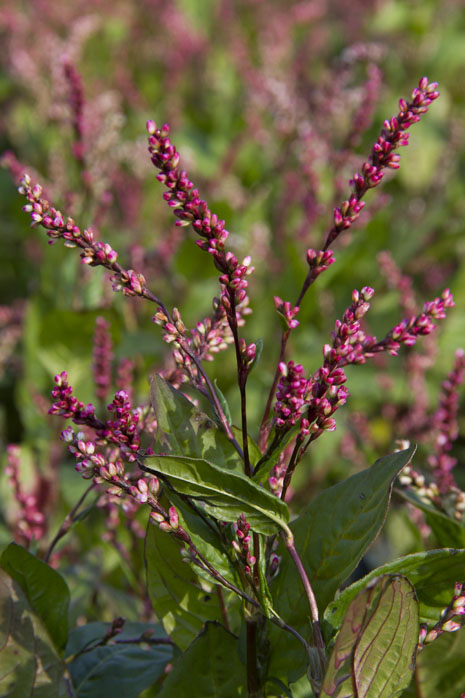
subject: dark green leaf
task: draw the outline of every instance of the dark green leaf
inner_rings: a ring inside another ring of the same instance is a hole
[[[214,387],[220,403],[222,409],[229,425],[233,424],[232,423],[232,419],[230,410],[229,405],[223,393],[219,387],[216,378],[214,381]]]
[[[464,580],[465,574],[465,550],[442,549],[408,555],[386,564],[374,570],[363,578],[342,591],[326,610],[325,619],[334,632],[338,629],[349,605],[353,598],[373,579],[381,575],[390,574],[401,574],[407,577],[414,587],[420,604],[420,622],[436,623],[442,610],[446,607],[452,598],[455,582]]]
[[[369,468],[324,491],[316,497],[298,518],[290,526],[295,536],[296,547],[309,577],[320,608],[322,611],[332,599],[337,589],[356,567],[364,552],[377,535],[384,522],[389,504],[392,484],[399,471],[408,463],[415,450],[411,448],[379,459]],[[286,551],[283,547],[281,570],[271,589],[278,613],[285,621],[307,637],[309,632],[309,613],[307,600],[295,568]],[[281,678],[286,675],[293,681],[304,673],[303,653],[297,642],[287,634],[272,629],[274,637],[271,648],[271,672]]]
[[[159,698],[192,698],[196,696],[203,698],[234,698],[247,695],[245,667],[241,663],[238,655],[236,638],[221,626],[215,623],[207,623],[204,630],[192,643],[174,665],[163,685]]]
[[[323,683],[321,698],[390,698],[396,695],[410,683],[414,666],[419,627],[418,606],[413,587],[404,576],[383,576],[355,596],[348,608],[334,646]]]
[[[267,535],[275,533],[278,526],[288,531],[289,510],[286,504],[242,474],[234,471],[227,471],[205,460],[192,458],[172,456],[150,456],[143,459],[155,472],[163,475],[167,480],[175,492],[195,498],[202,503],[202,508],[209,514],[221,521],[236,522],[240,514],[244,514],[253,531]]]
[[[68,698],[73,695],[65,674],[65,665],[60,659],[45,627],[31,607],[20,585],[4,571],[0,569],[0,695],[4,698],[20,698],[28,696],[35,698]]]
[[[65,656],[69,657],[100,642],[105,638],[107,631],[111,628],[112,624],[108,622],[92,622],[77,627],[70,631],[66,648]],[[145,633],[151,633],[150,637],[155,638],[166,638],[166,635],[161,624],[126,621],[118,636],[118,641],[132,639],[138,637]]]
[[[320,609],[324,610],[343,581],[353,572],[365,551],[378,534],[384,522],[388,508],[393,480],[404,466],[411,460],[415,447],[378,459],[371,467],[337,484],[318,495],[291,525],[295,538],[295,544],[312,584]],[[287,611],[294,609],[293,615],[300,618],[300,625],[308,613],[306,598],[300,590],[296,570],[287,556],[275,590],[280,598],[280,614],[285,620]],[[296,600],[295,590],[299,588],[299,594]]]
[[[465,683],[465,630],[452,633],[445,633],[423,650],[417,658],[416,669],[416,679],[402,695],[403,698],[457,698],[463,694]]]
[[[147,573],[148,591],[154,609],[166,632],[181,649],[185,649],[202,628],[206,620],[221,620],[221,614],[217,595],[212,585],[208,585],[196,575],[191,566],[182,560],[179,543],[168,534],[163,532],[155,525],[151,524],[148,529],[145,550]]]
[[[11,543],[1,556],[1,567],[9,573],[19,584],[24,592],[29,603],[34,611],[41,619],[58,649],[63,650],[66,644],[68,635],[68,615],[70,595],[66,582],[58,572],[17,544]]]
[[[151,398],[158,425],[157,439],[163,450],[172,455],[203,458],[214,461],[218,466],[233,470],[243,471],[243,462],[233,445],[221,429],[217,427],[214,421],[196,407],[180,392],[176,390],[156,373],[151,380]]]
[[[398,494],[410,503],[425,513],[425,519],[427,523],[431,528],[439,544],[445,547],[465,548],[465,528],[462,523],[453,519],[444,513],[435,508],[432,504],[423,501],[413,492],[399,489]]]
[[[165,645],[157,645],[146,648],[136,645],[127,645],[118,643],[105,646],[101,646],[80,655],[69,664],[69,668],[77,698],[112,698],[117,695],[127,698],[137,698],[142,690],[148,687],[164,673],[166,665],[172,658],[172,647]]]

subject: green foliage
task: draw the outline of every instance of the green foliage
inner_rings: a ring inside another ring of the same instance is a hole
[[[207,698],[227,698],[246,695],[245,688],[246,683],[245,674],[245,668],[238,658],[236,638],[219,625],[215,623],[208,622],[203,630],[179,658],[168,675],[159,698],[170,698],[174,696],[181,698],[189,698],[193,695],[197,695]]]
[[[415,657],[419,632],[418,607],[414,589],[406,577],[399,576],[382,576],[358,594],[348,606],[330,657],[322,688],[321,698],[352,698],[356,696],[363,698],[390,698],[398,695],[410,682],[415,663]]]
[[[70,600],[70,594],[65,581],[61,575],[47,564],[28,552],[22,546],[11,543],[2,554],[0,560],[0,565],[20,586],[30,606],[34,612],[39,617],[59,650],[64,650],[68,637],[68,612]]]
[[[29,695],[39,698],[68,698],[70,694],[64,664],[57,652],[44,624],[34,611],[20,585],[3,570],[0,570],[0,687],[1,695],[10,698]]]
[[[465,550],[447,549],[433,551],[409,555],[381,566],[371,572],[362,579],[348,587],[340,593],[334,602],[329,605],[325,613],[325,619],[335,631],[339,626],[350,602],[359,591],[372,580],[380,575],[393,574],[400,574],[406,576],[414,587],[419,601],[420,622],[437,623],[441,613],[451,599],[451,590],[456,580],[463,577]]]

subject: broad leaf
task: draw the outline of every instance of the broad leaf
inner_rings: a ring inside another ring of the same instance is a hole
[[[461,522],[455,520],[446,514],[441,512],[432,505],[421,500],[414,492],[403,490],[395,490],[400,496],[425,513],[425,517],[426,523],[430,526],[440,546],[448,547],[465,548],[465,528]]]
[[[295,536],[296,547],[309,577],[321,612],[326,607],[343,581],[352,573],[366,550],[376,537],[384,523],[389,503],[393,481],[402,468],[408,463],[415,451],[413,447],[407,450],[390,455],[378,460],[369,468],[320,493],[290,526]],[[271,589],[278,614],[307,638],[309,633],[309,612],[307,599],[295,568],[286,551],[283,547],[281,570]],[[296,640],[272,628],[270,672],[282,680],[285,676],[294,681],[304,673],[304,655]]]
[[[214,461],[217,465],[233,470],[243,471],[243,463],[234,446],[221,429],[216,426],[215,422],[188,400],[183,394],[172,387],[160,375],[156,374],[151,378],[151,401],[158,423],[157,439],[163,450],[172,455],[202,458]]]
[[[43,622],[58,649],[64,649],[68,635],[68,614],[70,595],[66,582],[58,572],[17,544],[11,543],[3,553],[0,561],[1,567],[9,573],[20,585],[31,607]]]
[[[465,574],[465,550],[443,549],[408,555],[386,564],[374,570],[363,578],[342,591],[335,600],[327,607],[324,618],[327,625],[324,630],[328,635],[337,631],[352,600],[369,582],[380,575],[391,574],[401,574],[407,577],[414,587],[420,604],[420,621],[435,624],[438,620],[441,612],[450,602],[453,594],[455,582],[464,580]]]
[[[172,658],[172,647],[165,645],[157,645],[146,648],[131,644],[118,643],[99,647],[79,655],[68,665],[72,677],[76,698],[112,698],[117,695],[126,698],[138,698],[141,691],[149,687],[164,673],[166,665]]]
[[[0,695],[4,698],[19,698],[25,696],[32,698],[68,698],[73,695],[66,677],[64,664],[60,659],[45,627],[31,607],[20,585],[4,571],[0,569]]]
[[[410,682],[414,666],[419,627],[418,614],[418,605],[413,587],[404,576],[384,576],[362,591],[354,598],[348,608],[334,646],[323,683],[321,698],[390,698],[399,694]]]
[[[390,455],[378,460],[369,468],[320,493],[291,525],[295,538],[295,544],[312,584],[320,609],[324,610],[341,584],[353,571],[368,547],[376,537],[384,523],[390,499],[392,483],[400,471],[410,460],[416,448],[412,448]],[[281,616],[290,609],[295,609],[294,615],[302,618],[308,615],[307,602],[297,583],[297,571],[286,555],[284,565],[277,581],[276,591],[280,599]],[[296,587],[300,591],[297,604],[295,593]]]
[[[159,698],[192,698],[196,696],[204,698],[234,698],[247,695],[247,684],[245,668],[240,661],[238,654],[236,638],[221,626],[215,623],[207,623],[203,631],[176,662],[165,680]]]
[[[175,492],[197,499],[207,513],[221,521],[236,522],[240,514],[244,514],[253,531],[267,535],[275,533],[278,526],[288,531],[289,510],[286,504],[242,474],[234,471],[227,471],[205,460],[192,458],[171,456],[154,456],[144,458],[144,463],[148,464],[153,471],[164,476]]]
[[[77,627],[70,631],[66,648],[65,657],[69,658],[85,649],[89,649],[103,640],[106,636],[107,631],[112,627],[112,623],[95,621]],[[118,640],[129,640],[146,634],[153,638],[168,639],[161,624],[127,621],[117,636]]]
[[[456,698],[463,695],[465,684],[465,630],[452,633],[445,633],[427,647],[418,655],[415,670],[416,677],[407,690],[402,693],[402,698]]]
[[[162,532],[156,525],[151,524],[147,531],[145,550],[148,590],[153,607],[166,632],[181,649],[185,649],[202,628],[206,620],[222,620],[218,596],[213,586],[206,585],[195,573],[189,564],[183,562],[180,552],[180,544],[167,533]]]

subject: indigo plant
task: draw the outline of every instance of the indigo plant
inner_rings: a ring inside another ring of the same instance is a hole
[[[290,340],[298,331],[308,290],[336,261],[334,249],[361,215],[367,192],[380,184],[387,171],[400,168],[399,147],[408,145],[409,128],[421,119],[439,96],[437,84],[422,78],[408,100],[400,99],[398,114],[385,122],[368,158],[353,176],[345,200],[334,208],[332,222],[318,247],[306,250],[306,274],[295,290],[295,302],[273,296],[282,338],[276,348],[254,336],[249,293],[255,273],[250,254],[238,260],[224,221],[212,211],[184,169],[168,126],[147,122],[149,155],[166,203],[180,227],[211,260],[219,278],[211,314],[189,329],[179,309],[164,301],[164,284],[127,265],[111,244],[100,239],[98,228],[86,227],[54,206],[41,184],[23,173],[19,189],[33,228],[44,228],[51,246],[61,240],[67,248],[77,248],[83,265],[109,270],[113,292],[121,292],[129,303],[148,301],[172,359],[150,376],[150,397],[138,405],[134,397],[135,357],[114,356],[110,321],[101,315],[96,318],[92,365],[96,403],[84,404],[74,392],[72,371],[57,372],[49,414],[68,422],[60,435],[85,486],[54,533],[45,513],[54,496],[53,484],[39,475],[26,492],[19,476],[22,465],[18,447],[9,446],[5,473],[18,508],[9,526],[15,541],[1,555],[3,657],[2,695],[105,697],[118,691],[126,697],[249,696],[327,697],[432,696],[436,679],[421,677],[435,656],[442,657],[465,612],[465,496],[452,475],[457,462],[449,453],[458,435],[458,400],[465,369],[463,350],[457,351],[453,368],[443,382],[438,408],[430,415],[417,402],[404,435],[400,415],[390,415],[403,440],[373,464],[309,497],[298,516],[294,512],[294,480],[318,446],[336,430],[339,411],[350,399],[347,369],[406,350],[417,387],[423,378],[411,348],[423,337],[427,341],[455,303],[448,289],[418,310],[411,286],[387,251],[379,264],[392,286],[401,292],[404,315],[380,340],[369,332],[367,322],[374,291],[369,285],[354,291],[323,348],[319,368],[296,362]],[[77,570],[80,562],[71,542],[74,531],[84,530],[96,508],[105,514],[103,543],[115,550],[134,593],[143,601],[136,622],[115,613],[106,623],[77,618],[76,627],[69,632],[70,591],[59,567],[66,558]],[[417,518],[419,534],[433,532],[439,548],[410,553],[353,576],[366,552],[383,529],[393,493]],[[82,182],[85,202],[94,200],[94,216],[103,215],[87,168],[82,81],[71,62],[66,62],[63,74],[69,90],[74,140],[72,151]],[[265,361],[275,361],[256,432],[250,428],[248,385],[250,374],[262,371]],[[234,356],[238,399],[230,408],[219,379],[211,377],[209,362],[219,362],[231,352]],[[379,86],[379,73],[372,67],[365,97],[347,142],[353,146],[369,122]],[[416,464],[416,446],[408,441],[409,425],[420,444],[431,440],[426,475]],[[356,442],[345,440],[345,448],[358,458]],[[353,426],[363,431],[362,417]]]

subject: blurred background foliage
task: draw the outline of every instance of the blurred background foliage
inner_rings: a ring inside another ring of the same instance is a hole
[[[348,181],[368,155],[384,121],[397,113],[399,97],[408,97],[422,75],[439,82],[441,96],[420,123],[412,126],[410,146],[401,149],[401,168],[365,197],[367,204],[357,224],[334,244],[336,262],[307,293],[287,354],[312,373],[322,364],[322,351],[336,320],[351,303],[351,290],[368,284],[377,290],[365,327],[381,339],[403,316],[401,295],[379,267],[378,254],[387,249],[402,272],[412,278],[418,309],[450,286],[457,303],[433,338],[398,356],[348,369],[350,400],[337,415],[338,431],[322,436],[296,474],[292,507],[295,512],[319,490],[394,449],[396,438],[424,438],[415,466],[424,464],[429,448],[424,434],[409,433],[414,408],[424,414],[434,412],[440,384],[453,364],[455,350],[464,343],[465,304],[464,235],[465,119],[465,11],[462,0],[331,0],[138,0],[77,0],[72,3],[16,0],[0,4],[0,149],[5,167],[0,170],[1,239],[0,436],[3,444],[20,443],[23,478],[36,469],[60,486],[48,514],[52,533],[86,486],[75,473],[58,436],[64,422],[47,414],[54,374],[66,370],[79,400],[95,402],[92,351],[96,317],[103,316],[110,322],[115,364],[124,357],[133,360],[135,403],[148,403],[148,375],[169,365],[169,351],[152,321],[153,305],[113,294],[107,273],[80,265],[78,254],[59,243],[49,249],[42,229],[30,229],[15,182],[24,170],[42,184],[49,200],[83,227],[90,225],[118,251],[122,265],[143,272],[151,289],[170,307],[178,306],[188,328],[211,313],[212,298],[218,294],[217,271],[196,244],[191,228],[176,228],[146,150],[145,121],[168,122],[184,167],[213,212],[226,220],[231,248],[239,258],[251,254],[255,269],[249,287],[252,311],[243,330],[248,343],[262,337],[265,351],[248,384],[250,431],[255,438],[278,356],[280,327],[272,295],[294,301],[306,272],[305,249],[320,248],[332,219],[332,209],[350,194]],[[143,611],[142,601],[130,591],[142,568],[140,549],[129,547],[132,559],[123,559],[110,539],[99,546],[106,517],[94,510],[89,519],[93,526],[75,526],[76,549],[90,551],[85,559],[69,556],[77,616],[110,620],[117,614],[137,619]],[[405,512],[394,506],[377,562],[427,546]],[[234,356],[231,348],[206,367],[228,399],[236,423],[239,419]],[[77,136],[73,128],[72,87],[64,66],[72,65],[83,87],[83,158],[77,157]],[[2,541],[10,538],[7,523],[15,516],[4,479]],[[463,436],[455,444],[457,481],[465,487]],[[95,591],[91,599],[87,583],[92,578]],[[411,354],[420,356],[420,369]]]

